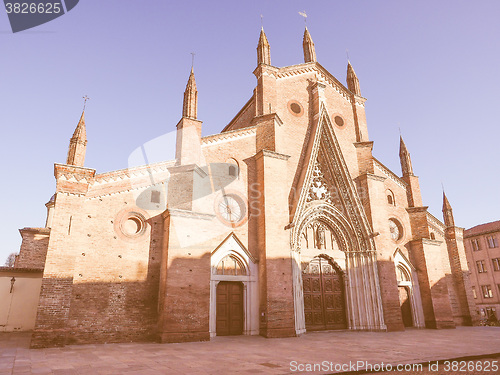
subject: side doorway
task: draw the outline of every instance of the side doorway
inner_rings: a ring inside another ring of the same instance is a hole
[[[241,335],[243,332],[244,319],[243,290],[243,284],[239,282],[222,281],[218,283],[216,291],[216,336]]]

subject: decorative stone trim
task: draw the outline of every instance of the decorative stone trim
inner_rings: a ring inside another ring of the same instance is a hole
[[[165,218],[169,216],[175,217],[173,216],[181,217],[196,218],[202,220],[211,220],[217,216],[213,214],[211,214],[201,213],[197,212],[179,209],[175,209],[169,208],[171,209],[168,209],[162,214],[164,218]]]
[[[389,169],[386,167],[379,161],[374,157],[373,158],[374,164],[378,169],[380,171],[402,188],[406,191],[407,191],[408,187],[408,185]]]
[[[212,135],[201,138],[201,146],[204,147],[213,145],[245,138],[248,137],[256,136],[256,132],[257,126],[246,127],[246,128],[229,131],[224,132],[219,134]]]

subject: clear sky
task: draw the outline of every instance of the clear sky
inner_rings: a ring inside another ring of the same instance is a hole
[[[399,175],[399,126],[411,154],[415,173],[419,176],[424,203],[441,220],[442,182],[453,208],[457,225],[468,228],[481,223],[500,219],[499,129],[500,77],[500,1],[423,0],[419,1],[387,0],[313,1],[261,0],[247,1],[83,0],[69,13],[51,22],[24,32],[12,34],[5,11],[0,11],[0,125],[1,195],[2,199],[0,264],[10,252],[18,252],[20,241],[19,228],[45,226],[46,204],[54,191],[53,162],[65,162],[69,140],[81,114],[84,94],[90,97],[86,112],[88,142],[86,164],[100,173],[127,167],[129,154],[142,144],[173,130],[181,115],[183,93],[191,65],[191,51],[196,53],[195,70],[199,96],[198,118],[203,121],[203,134],[207,135],[219,132],[248,100],[256,83],[252,72],[256,66],[256,50],[262,14],[264,27],[271,46],[272,64],[280,67],[303,62],[302,43],[304,21],[298,12],[305,10],[308,15],[307,24],[315,44],[318,61],[341,81],[345,82],[346,50],[360,80],[362,95],[367,98],[366,108],[370,137],[375,142],[374,155]]]

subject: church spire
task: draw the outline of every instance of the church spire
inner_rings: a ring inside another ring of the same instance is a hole
[[[197,119],[197,105],[198,93],[196,85],[193,67],[192,67],[186,87],[184,94],[183,109],[183,117],[185,117],[193,119]]]
[[[443,206],[442,211],[443,213],[444,223],[446,227],[453,227],[455,226],[452,208],[446,196],[444,190],[443,193]]]
[[[70,140],[70,144],[68,152],[66,164],[76,166],[83,167],[85,158],[87,141],[86,134],[85,119],[84,115],[85,113],[83,109],[82,114],[77,126],[71,139]]]
[[[347,80],[346,78],[348,88],[352,93],[356,95],[361,96],[359,81],[355,72],[350,62],[348,60],[347,73]]]
[[[304,63],[313,62],[317,62],[314,44],[312,40],[311,36],[306,26],[304,33],[303,40]]]
[[[270,49],[270,45],[264,31],[263,27],[262,26],[261,30],[258,44],[257,49],[258,65],[262,64],[271,65]]]
[[[400,147],[399,154],[403,177],[408,176],[414,176],[413,172],[411,160],[410,155],[403,140],[402,136],[400,136]]]

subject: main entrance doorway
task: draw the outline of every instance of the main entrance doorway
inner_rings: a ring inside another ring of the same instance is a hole
[[[243,334],[243,286],[241,282],[232,282],[222,281],[218,283],[216,291],[216,336],[239,335]]]
[[[346,317],[344,291],[344,283],[342,273],[327,260],[323,258],[315,258],[309,263],[303,264],[303,273],[302,277],[303,281],[304,307],[306,330],[324,330],[343,329],[347,328]]]

